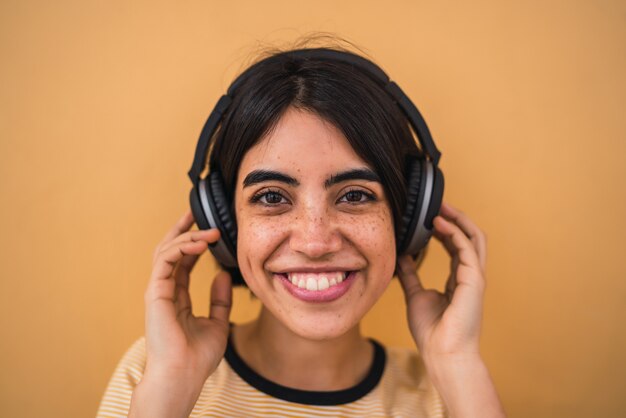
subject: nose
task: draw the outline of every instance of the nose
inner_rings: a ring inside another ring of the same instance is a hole
[[[291,234],[289,244],[292,251],[298,252],[312,259],[319,259],[339,251],[342,245],[342,240],[337,223],[326,205],[318,204],[308,204],[297,212],[291,227]]]

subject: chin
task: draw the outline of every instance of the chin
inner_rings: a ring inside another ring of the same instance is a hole
[[[359,318],[355,318],[350,320],[346,318],[337,322],[337,318],[334,314],[332,323],[320,318],[316,315],[301,314],[296,318],[291,318],[287,321],[279,320],[294,333],[301,337],[306,339],[319,341],[339,338],[351,330],[359,324]]]

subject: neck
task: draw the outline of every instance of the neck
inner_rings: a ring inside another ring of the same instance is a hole
[[[330,391],[346,389],[356,385],[367,375],[373,361],[373,347],[361,334],[358,324],[346,333],[336,338],[321,340],[308,339],[292,332],[263,307],[258,318],[250,323],[236,326],[233,331],[233,343],[237,352],[246,363],[259,374],[276,383],[290,388],[315,391]]]

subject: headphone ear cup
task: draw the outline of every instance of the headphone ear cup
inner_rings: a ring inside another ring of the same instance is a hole
[[[220,173],[216,171],[209,174],[208,179],[208,191],[207,200],[212,211],[213,217],[218,225],[221,235],[219,243],[222,248],[210,248],[213,254],[222,267],[230,273],[233,285],[247,286],[238,267],[236,250],[237,246],[237,229],[236,220],[228,202],[228,199],[224,191],[223,180]]]
[[[409,244],[417,223],[418,214],[418,202],[420,199],[420,189],[423,189],[422,178],[422,161],[415,159],[410,161],[407,168],[406,187],[406,206],[398,234],[398,238],[396,244],[396,249],[399,254],[404,254],[406,249]]]
[[[416,229],[419,213],[419,206],[420,197],[423,196],[424,183],[422,181],[422,160],[416,158],[410,161],[407,168],[407,184],[406,188],[407,192],[407,201],[399,231],[396,245],[398,254],[404,254],[413,236]]]
[[[189,197],[190,201],[190,205],[195,222],[201,230],[205,230],[210,229],[210,225],[206,217],[202,208],[198,194],[198,190],[194,187],[192,187]]]
[[[220,230],[223,234],[223,238],[235,260],[236,260],[237,231],[236,222],[229,205],[228,200],[224,191],[222,178],[219,172],[215,171],[210,173],[208,180],[212,199],[211,199],[216,216],[220,223]]]
[[[398,252],[400,254],[408,254],[415,257],[425,248],[433,233],[433,221],[440,211],[444,188],[444,177],[442,171],[429,160],[414,160],[408,170],[409,175],[407,182],[407,207],[403,219],[403,231],[405,235],[400,236],[403,240]]]
[[[439,214],[441,208],[445,183],[443,174],[439,167],[435,167],[433,179],[433,183],[430,201],[424,222],[424,226],[432,232],[433,226],[433,221],[435,217]]]
[[[236,239],[237,235],[234,217],[230,214],[227,201],[223,190],[221,176],[217,174],[209,174],[209,179],[200,179],[198,186],[191,189],[190,196],[190,204],[195,221],[199,228],[204,230],[216,227],[220,232],[220,239],[216,242],[209,245],[209,249],[221,267],[230,273],[233,285],[246,285],[237,264],[236,251]]]
[[[221,187],[215,185],[214,183],[211,187],[211,180],[205,179],[201,179],[196,187],[192,188],[190,195],[190,203],[193,215],[199,228],[204,230],[213,228],[217,228],[220,232],[220,239],[216,242],[209,245],[209,249],[212,253],[219,264],[231,273],[233,280],[233,284],[239,284],[241,275],[238,273],[236,257],[236,251],[232,241],[232,227],[233,222],[223,216],[225,210],[227,214],[228,208],[224,209],[224,195],[221,191]],[[231,227],[231,232],[225,229]],[[217,180],[221,180],[218,175]],[[213,182],[217,182],[214,177]]]

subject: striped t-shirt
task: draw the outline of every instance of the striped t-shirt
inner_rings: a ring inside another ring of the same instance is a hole
[[[374,361],[367,376],[354,387],[340,391],[320,392],[300,390],[284,387],[264,378],[248,366],[237,353],[229,339],[225,355],[215,371],[207,380],[189,417],[390,417],[441,418],[448,417],[442,399],[428,378],[422,359],[413,349],[386,348],[374,340],[370,340],[375,348]],[[128,414],[132,392],[142,377],[146,362],[145,337],[140,337],[128,350],[119,363],[109,383],[98,410],[97,417],[124,417]]]

